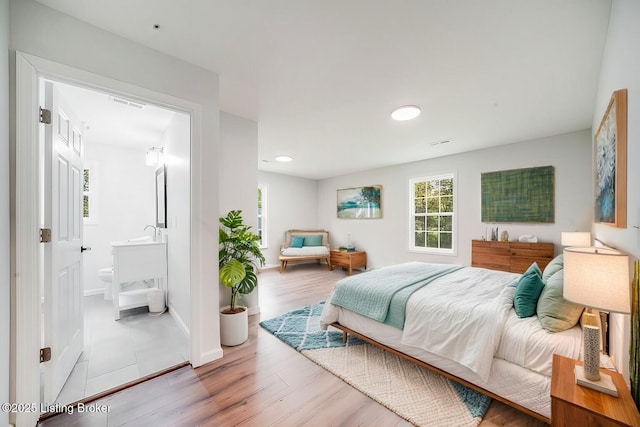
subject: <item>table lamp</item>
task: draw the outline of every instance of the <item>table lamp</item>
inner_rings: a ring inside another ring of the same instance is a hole
[[[591,232],[561,232],[561,246],[580,247],[585,247],[591,245]]]
[[[630,313],[630,297],[629,264],[628,256],[621,252],[607,248],[587,247],[568,247],[563,250],[564,264],[564,276],[563,295],[566,300],[583,305],[587,307],[581,321],[583,329],[584,359],[584,367],[576,367],[576,380],[577,384],[617,396],[617,391],[609,375],[600,375],[600,327],[592,309],[626,314]]]

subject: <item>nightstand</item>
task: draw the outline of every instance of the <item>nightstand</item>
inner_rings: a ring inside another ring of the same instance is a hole
[[[332,269],[336,266],[340,266],[346,269],[351,276],[353,268],[357,268],[364,267],[366,270],[366,252],[362,251],[356,251],[352,252],[336,250],[330,250],[330,261]]]
[[[619,373],[603,369],[600,370],[604,374],[610,375],[618,391],[619,396],[617,397],[579,386],[575,383],[574,368],[576,364],[582,365],[581,362],[554,354],[553,359],[551,387],[551,425],[564,427],[585,426],[640,426],[640,416],[623,377]]]

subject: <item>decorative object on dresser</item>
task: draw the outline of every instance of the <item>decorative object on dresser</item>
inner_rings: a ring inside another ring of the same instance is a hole
[[[348,274],[351,275],[354,268],[364,268],[366,271],[366,262],[367,264],[366,252],[362,251],[350,250],[335,250],[335,249],[330,251],[330,264],[332,269],[336,266],[340,266],[347,270]]]
[[[579,387],[575,382],[573,374],[574,368],[581,365],[581,362],[555,354],[553,360],[551,386],[551,427],[582,426],[640,426],[640,415],[632,398],[623,376],[616,372],[608,371],[605,375],[610,375],[619,392],[618,397]]]
[[[627,88],[613,92],[610,102],[594,138],[595,154],[594,152],[596,173],[595,180],[595,221],[617,227],[626,228],[627,212]]]
[[[472,240],[472,266],[475,267],[519,273],[525,272],[533,262],[537,262],[540,269],[544,269],[554,256],[554,243],[505,242],[493,241]]]
[[[564,282],[563,295],[566,300],[583,305],[588,307],[582,318],[584,349],[584,368],[576,366],[576,380],[583,386],[596,389],[607,388],[608,392],[615,395],[615,387],[609,377],[600,375],[600,327],[596,315],[591,312],[592,308],[606,311],[626,314],[630,313],[629,274],[629,261],[627,255],[613,249],[590,247],[566,247],[564,251]]]
[[[481,173],[481,221],[485,223],[498,222],[541,223],[554,223],[554,166],[549,166]]]
[[[327,230],[304,230],[294,229],[285,232],[284,241],[281,246],[279,260],[281,264],[280,273],[285,270],[289,261],[322,260],[326,261],[329,270],[331,270],[329,238]]]

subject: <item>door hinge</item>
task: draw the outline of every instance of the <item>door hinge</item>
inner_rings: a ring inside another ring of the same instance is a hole
[[[47,362],[51,360],[51,349],[50,347],[40,348],[40,363]]]
[[[51,124],[51,110],[45,109],[44,109],[40,107],[39,112],[40,123],[49,124]]]
[[[40,228],[40,242],[43,243],[47,243],[51,242],[51,229],[46,228],[42,228],[41,230]]]

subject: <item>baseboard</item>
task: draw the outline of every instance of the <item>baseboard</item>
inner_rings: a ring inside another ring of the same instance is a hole
[[[258,273],[262,272],[263,271],[275,269],[279,269],[280,268],[280,264],[265,264],[265,265],[259,268],[258,269]]]
[[[190,332],[189,329],[184,322],[177,312],[177,310],[171,305],[168,306],[169,309],[169,313],[174,320],[178,326],[186,335],[188,337],[190,336]]]
[[[100,288],[98,289],[94,289],[84,290],[83,296],[87,296],[100,295],[104,295],[104,288]]]
[[[208,352],[202,354],[201,353],[199,362],[197,365],[192,362],[192,364],[194,368],[214,361],[222,358],[223,357],[223,353],[222,348],[217,348],[219,349],[212,350]]]

